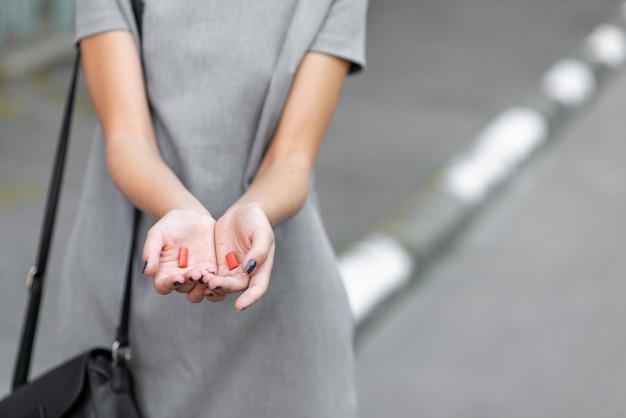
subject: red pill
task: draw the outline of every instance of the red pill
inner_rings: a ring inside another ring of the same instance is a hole
[[[239,264],[237,258],[237,257],[234,251],[230,251],[232,252],[227,253],[225,257],[229,268],[231,270],[235,269]]]
[[[179,250],[178,266],[181,268],[187,268],[188,264],[188,248],[183,246],[181,246]]]

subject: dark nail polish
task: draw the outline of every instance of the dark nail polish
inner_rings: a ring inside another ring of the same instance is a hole
[[[210,300],[211,299],[215,296],[212,294],[206,294],[206,298]]]
[[[193,283],[197,282],[195,281],[197,280],[192,277],[190,277],[189,280]]]
[[[174,284],[175,287],[177,287],[181,285],[182,283],[178,281],[175,281]]]
[[[148,262],[146,261],[145,261],[143,266],[142,273],[144,275],[145,275],[145,271],[147,267]]]
[[[250,275],[255,268],[257,263],[256,262],[254,259],[250,259],[252,260],[249,260],[245,267],[246,272]]]
[[[204,275],[201,275],[199,279],[197,280],[201,283],[205,283],[203,281]]]
[[[222,290],[221,289],[221,287],[219,286],[214,288],[212,289],[216,291]]]

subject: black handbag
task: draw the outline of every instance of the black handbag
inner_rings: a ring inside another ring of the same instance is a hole
[[[29,297],[13,378],[12,392],[0,401],[0,418],[140,418],[141,414],[133,392],[133,379],[127,363],[130,359],[129,331],[133,257],[135,250],[140,213],[138,209],[134,209],[133,229],[122,304],[117,335],[110,349],[94,348],[76,356],[31,381],[27,382],[43,287],[43,283],[60,192],[71,123],[72,111],[80,63],[80,49],[76,55],[71,82],[66,103],[47,200],[36,266],[29,271],[28,279]],[[141,6],[138,0],[133,0],[132,5],[138,27],[140,31]]]
[[[132,280],[132,256],[135,248],[139,211],[135,208],[133,234],[119,325],[116,338],[111,349],[94,348],[76,356],[30,382],[26,382],[39,306],[41,297],[42,285],[36,274],[32,279],[30,298],[14,375],[13,392],[0,402],[0,418],[140,418],[141,414],[134,396],[132,376],[127,366],[131,356],[128,334]]]

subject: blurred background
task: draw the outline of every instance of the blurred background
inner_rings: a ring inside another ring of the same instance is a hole
[[[572,110],[558,131],[548,132],[551,141],[479,210],[472,223],[457,230],[450,245],[389,298],[360,323],[357,336],[358,386],[363,418],[389,416],[418,417],[625,417],[626,401],[623,392],[626,382],[625,281],[626,145],[623,139],[626,80],[620,62],[603,72],[602,84],[596,81],[593,98]],[[545,72],[562,59],[579,56],[588,35],[605,22],[621,26],[626,12],[622,1],[612,0],[370,0],[368,36],[368,69],[350,78],[318,162],[317,182],[328,233],[340,256],[407,197],[436,188],[442,167],[461,156],[496,116],[512,106],[543,104]],[[24,279],[35,257],[44,202],[72,62],[73,0],[0,0],[0,260],[3,289],[0,293],[0,394],[8,391],[25,302]],[[83,84],[77,102],[62,200],[51,257],[33,369],[35,374],[60,360],[54,333],[55,287],[63,245],[70,229],[95,119]],[[367,268],[381,284],[387,280],[385,267],[370,258]]]
[[[2,9],[0,39],[0,46],[3,51],[13,48],[27,46],[46,36],[54,36],[60,34],[72,34],[74,22],[74,0],[27,0],[23,1],[7,0],[2,2]]]

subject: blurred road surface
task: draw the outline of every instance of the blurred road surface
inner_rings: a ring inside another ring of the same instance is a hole
[[[318,179],[325,219],[332,240],[339,249],[384,214],[398,199],[441,164],[473,140],[474,135],[500,111],[527,98],[538,85],[540,76],[557,60],[573,52],[593,28],[618,10],[620,0],[371,0],[368,37],[368,70],[348,82],[342,102],[319,159]]]
[[[545,153],[527,167],[499,199],[479,217],[453,249],[409,291],[404,293],[361,334],[358,346],[358,381],[364,418],[397,417],[464,418],[577,418],[626,416],[626,336],[625,329],[626,259],[626,176],[623,110],[626,106],[626,74],[620,75],[594,106],[574,122]]]

